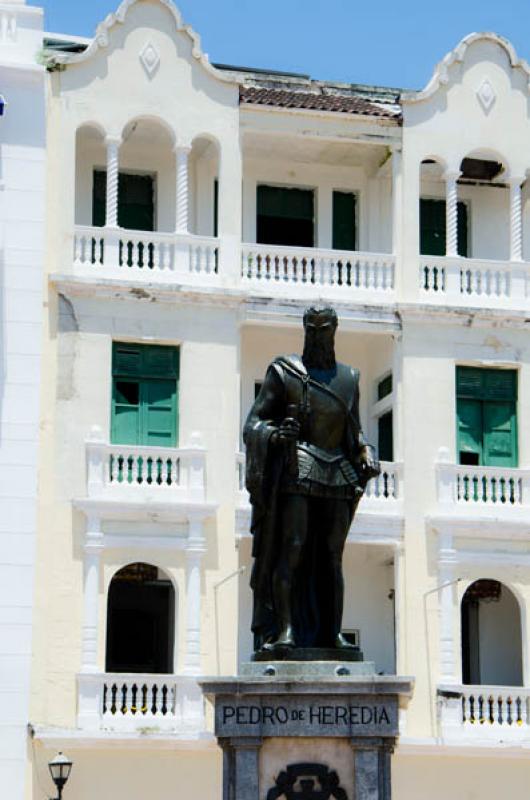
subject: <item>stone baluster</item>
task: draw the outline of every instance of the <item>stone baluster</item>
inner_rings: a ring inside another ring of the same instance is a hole
[[[186,550],[186,643],[183,673],[189,675],[199,675],[201,670],[201,561],[206,548],[203,533],[203,523],[202,518],[192,516],[189,520],[189,532]]]
[[[513,177],[509,179],[510,195],[510,261],[522,261],[523,232],[522,225],[522,191],[521,186],[523,182],[523,178],[519,177]]]
[[[446,183],[446,255],[450,257],[454,257],[458,255],[458,196],[457,181],[460,175],[460,171],[447,171],[444,176]]]

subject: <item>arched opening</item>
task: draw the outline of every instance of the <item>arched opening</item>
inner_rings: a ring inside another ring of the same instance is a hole
[[[506,260],[510,253],[510,189],[506,182],[508,170],[507,165],[502,156],[495,152],[483,149],[476,149],[465,154],[460,163],[459,168],[458,190],[459,200],[465,204],[466,210],[468,245],[466,255],[474,258],[492,260]],[[477,290],[475,284],[478,279],[472,272],[465,272],[462,277],[462,288],[464,293],[471,294]]]
[[[189,161],[190,214],[189,223],[189,232],[202,236],[217,237],[219,233],[219,147],[217,141],[206,135],[200,135],[193,140]]]
[[[436,156],[428,156],[422,162],[420,168],[420,254],[426,256],[445,256],[447,252],[447,239],[446,232],[447,216],[446,212],[447,204],[447,170],[445,162]],[[458,255],[469,256],[468,227],[468,208],[465,200],[459,197],[457,201],[457,249]]]
[[[522,666],[522,651],[521,618],[519,604],[513,593],[504,585],[496,580],[480,579],[470,585],[463,596],[461,611],[462,675],[464,684],[484,685],[519,686],[523,683]]]
[[[144,231],[173,232],[175,228],[175,171],[174,138],[172,133],[163,121],[153,118],[139,118],[128,123],[123,130],[119,154],[118,223],[119,227],[129,230]],[[99,203],[103,202],[106,186],[106,173],[98,178],[100,184]]]
[[[137,562],[120,569],[114,576],[109,586],[107,612],[106,672],[160,673],[173,673],[175,614],[175,594],[172,582],[162,571],[153,565]]]
[[[75,224],[89,226],[94,224],[93,202],[94,198],[94,175],[96,171],[106,170],[106,154],[105,131],[94,123],[81,126],[76,132],[76,173],[75,196]],[[100,224],[104,225],[104,218]]]

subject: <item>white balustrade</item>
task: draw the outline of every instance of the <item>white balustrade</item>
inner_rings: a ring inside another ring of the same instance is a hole
[[[439,720],[444,738],[455,739],[500,741],[508,739],[530,738],[529,711],[530,689],[521,687],[471,685],[457,686],[438,687]]]
[[[419,282],[421,294],[425,299],[443,301],[448,304],[467,305],[505,306],[510,305],[523,307],[527,304],[529,275],[521,262],[499,261],[439,256],[421,256]]]
[[[483,467],[438,463],[437,471],[438,501],[444,505],[452,504],[462,507],[474,508],[482,506],[510,509],[522,508],[530,504],[530,470],[498,467]]]
[[[393,293],[395,277],[395,259],[393,255],[372,253],[352,252],[311,248],[293,248],[281,246],[243,244],[242,249],[242,261],[241,276],[243,284],[266,287],[267,291],[272,290],[281,293],[293,287],[305,287],[310,290],[333,291],[339,295],[350,292],[375,292],[382,295]]]
[[[364,498],[373,501],[379,501],[385,504],[394,501],[401,500],[402,488],[401,484],[402,480],[402,465],[397,463],[380,461],[381,472],[379,476],[370,480],[367,485],[365,491]]]
[[[364,496],[360,509],[365,510],[376,509],[380,507],[387,509],[402,500],[402,465],[398,463],[380,461],[381,471],[379,476],[369,481],[366,487]],[[248,494],[245,487],[245,454],[239,451],[236,455],[236,502],[239,508],[248,505]]]
[[[186,448],[172,448],[108,444],[100,439],[93,437],[86,441],[87,455],[87,493],[89,497],[115,496],[121,498],[159,495],[166,500],[174,498],[197,502],[204,501],[206,493],[206,453],[203,447],[197,446]]]
[[[78,726],[83,729],[135,732],[149,732],[166,731],[197,736],[203,734],[205,725],[201,690],[195,681],[189,677],[169,674],[112,673],[82,674],[78,674]]]
[[[86,273],[104,273],[106,277],[119,277],[125,274],[138,278],[144,276],[149,280],[154,280],[180,276],[184,273],[191,277],[197,275],[213,276],[219,272],[219,240],[211,237],[153,232],[144,232],[100,227],[76,226],[74,237],[74,268]]]

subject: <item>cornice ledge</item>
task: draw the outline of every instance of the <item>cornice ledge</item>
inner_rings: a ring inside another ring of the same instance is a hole
[[[76,276],[63,273],[51,273],[49,277],[49,283],[53,285],[57,291],[68,297],[83,296],[149,302],[157,301],[174,304],[176,302],[201,302],[210,304],[238,307],[245,299],[248,294],[245,290],[225,287],[220,285],[212,286],[202,286],[176,282],[152,282],[116,279],[96,276],[92,277]]]
[[[124,23],[128,13],[133,6],[142,0],[123,0],[116,11],[110,14],[97,26],[95,35],[87,49],[81,53],[71,54],[56,54],[48,62],[49,68],[81,63],[89,60],[101,50],[105,49],[109,46],[111,30],[117,25]],[[177,32],[184,32],[192,42],[192,55],[211,76],[222,82],[238,85],[238,81],[212,66],[207,55],[202,49],[201,38],[190,25],[185,24],[180,12],[172,0],[156,0],[171,13],[174,19]]]
[[[507,54],[512,68],[521,70],[526,78],[528,87],[530,90],[530,66],[526,60],[519,58],[511,42],[494,32],[476,32],[468,35],[462,39],[456,47],[452,50],[437,64],[430,80],[423,90],[403,92],[400,97],[401,104],[413,104],[429,99],[437,92],[439,88],[449,83],[449,69],[455,64],[463,62],[468,48],[476,42],[482,40],[491,41],[502,47]]]
[[[492,516],[491,509],[481,514],[466,515],[455,513],[444,512],[440,510],[425,516],[425,523],[427,528],[436,533],[448,533],[461,538],[483,538],[504,540],[504,541],[512,539],[529,541],[529,533],[528,514],[522,514],[516,519],[509,519],[504,516]]]
[[[444,324],[461,325],[468,328],[475,326],[479,327],[486,326],[520,328],[530,329],[530,310],[505,308],[493,309],[466,306],[460,307],[440,304],[414,303],[401,302],[397,304],[397,311],[403,321],[411,319],[420,322],[430,323],[435,322]]]

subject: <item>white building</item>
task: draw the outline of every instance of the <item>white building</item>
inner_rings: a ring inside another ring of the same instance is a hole
[[[171,0],[127,0],[99,26],[94,40],[42,33],[40,12],[21,3],[0,6],[7,107],[0,121],[4,241],[3,300],[0,511],[3,639],[9,729],[0,717],[8,796],[36,799],[51,791],[45,763],[61,748],[75,761],[65,796],[162,800],[172,795],[213,800],[221,794],[221,759],[196,682],[199,675],[233,674],[251,653],[249,505],[242,482],[241,427],[270,358],[300,349],[302,309],[312,301],[332,302],[339,313],[338,358],[361,369],[362,422],[384,461],[382,477],[370,485],[350,533],[344,560],[348,592],[344,625],[381,672],[415,676],[415,688],[392,765],[395,800],[522,796],[530,778],[529,674],[527,612],[530,607],[530,338],[530,204],[526,178],[530,165],[530,68],[495,34],[470,34],[436,67],[429,85],[420,92],[319,82],[306,77],[211,65]],[[32,517],[38,452],[38,525]],[[46,241],[40,234],[46,208]]]

